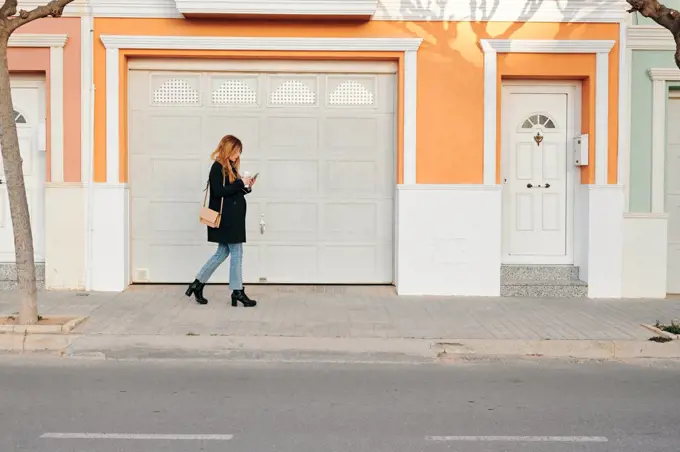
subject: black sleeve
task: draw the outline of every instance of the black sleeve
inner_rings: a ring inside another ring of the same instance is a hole
[[[235,195],[245,188],[245,186],[242,180],[238,179],[232,183],[229,183],[227,178],[224,186],[223,183],[223,177],[220,165],[214,164],[211,169],[209,177],[210,187],[211,194],[221,197],[227,197]]]

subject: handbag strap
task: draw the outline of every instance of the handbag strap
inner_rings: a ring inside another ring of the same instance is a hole
[[[223,206],[224,198],[225,197],[221,197],[220,213],[220,217],[222,214]],[[225,185],[225,175],[223,172],[223,188]]]
[[[209,188],[210,186],[210,180],[208,180],[206,185],[205,192],[203,207],[206,207],[207,200]],[[221,216],[223,209],[223,207],[224,197],[221,197],[220,214]],[[226,181],[225,176],[223,173],[223,186],[224,188]]]

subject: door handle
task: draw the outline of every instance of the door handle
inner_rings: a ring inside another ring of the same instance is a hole
[[[545,188],[550,188],[550,184],[548,183],[546,183],[545,186]]]
[[[528,183],[526,187],[528,188],[532,188],[534,186],[530,183]]]

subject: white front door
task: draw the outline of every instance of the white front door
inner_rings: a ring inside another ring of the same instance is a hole
[[[571,87],[505,86],[503,90],[502,150],[504,163],[502,172],[504,232],[503,237],[504,263],[529,264],[572,264],[573,260],[571,251],[572,169],[567,163],[567,147],[568,131],[573,129],[573,112],[570,118]]]
[[[39,79],[28,77],[17,77],[11,79],[11,89],[20,148],[23,161],[24,177],[33,235],[36,262],[44,262],[44,201],[45,159],[44,153],[39,150],[39,131],[45,120],[45,110],[44,105],[45,93],[44,82]],[[3,162],[0,157],[0,228],[0,263],[11,263],[15,262],[13,231]]]

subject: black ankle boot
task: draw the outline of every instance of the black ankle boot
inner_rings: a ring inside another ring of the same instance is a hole
[[[208,300],[203,296],[203,289],[205,285],[196,279],[190,284],[185,293],[188,298],[193,294],[197,303],[203,305],[208,304]]]
[[[238,302],[242,303],[244,307],[252,307],[256,306],[257,302],[255,300],[251,300],[246,294],[244,290],[234,290],[231,295],[232,303],[232,307],[238,307]]]

